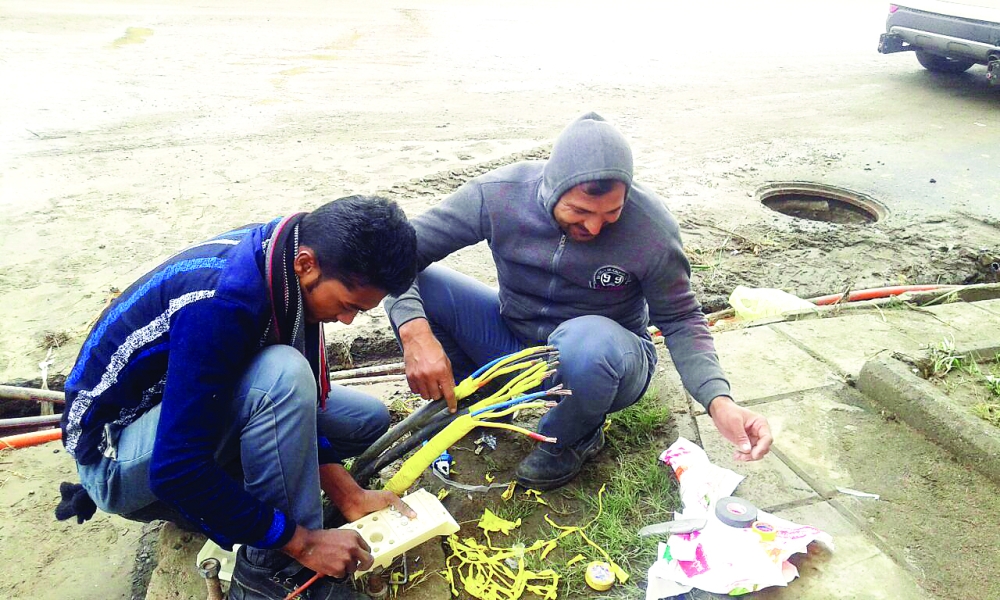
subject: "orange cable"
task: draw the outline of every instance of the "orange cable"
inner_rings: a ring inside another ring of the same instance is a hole
[[[316,573],[314,576],[301,586],[293,591],[287,596],[283,600],[292,600],[295,598],[323,576],[321,573]]]

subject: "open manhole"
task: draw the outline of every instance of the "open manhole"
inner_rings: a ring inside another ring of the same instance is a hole
[[[887,209],[875,200],[865,195],[845,189],[819,184],[792,182],[766,185],[756,192],[761,203],[768,208],[791,217],[837,224],[865,225],[877,222],[887,214]]]

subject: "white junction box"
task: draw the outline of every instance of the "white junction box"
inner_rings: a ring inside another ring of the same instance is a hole
[[[368,515],[352,523],[344,525],[340,529],[353,529],[363,537],[370,547],[374,560],[372,569],[388,567],[396,557],[436,536],[449,535],[458,531],[460,527],[436,496],[425,490],[421,489],[404,497],[403,500],[418,516],[412,520],[392,508],[387,508]],[[356,571],[355,578],[359,577],[368,571]]]
[[[355,530],[364,538],[371,550],[374,560],[372,569],[388,567],[396,557],[436,536],[449,535],[458,531],[460,527],[436,496],[425,490],[421,489],[402,498],[417,514],[417,518],[411,520],[390,506],[339,528]],[[230,582],[235,560],[235,546],[233,552],[226,551],[209,539],[197,555],[197,564],[210,557],[218,559],[221,566],[220,579]],[[369,571],[357,571],[356,579]]]
[[[209,558],[214,558],[218,560],[220,564],[219,580],[230,582],[235,564],[236,552],[240,545],[234,545],[233,551],[228,551],[222,548],[210,539],[208,539],[198,554],[196,560],[196,567],[200,566],[203,561]]]

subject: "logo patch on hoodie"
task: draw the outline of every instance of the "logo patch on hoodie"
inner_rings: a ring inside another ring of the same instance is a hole
[[[612,265],[608,265],[599,268],[595,273],[590,286],[594,289],[616,290],[623,288],[632,281],[632,275],[619,267]]]

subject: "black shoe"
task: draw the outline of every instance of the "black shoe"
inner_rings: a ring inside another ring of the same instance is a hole
[[[255,565],[247,557],[246,546],[241,546],[238,551],[227,600],[284,600],[289,594],[309,580],[315,573],[276,550],[265,553],[258,550],[253,551],[255,555],[268,555],[262,560],[257,560]],[[330,578],[321,578],[312,584],[297,597],[303,600],[361,600],[369,597],[356,591],[347,583],[336,581]]]
[[[525,487],[542,491],[554,489],[566,484],[578,475],[584,463],[596,455],[603,449],[605,442],[603,427],[599,427],[595,433],[571,447],[560,448],[553,444],[542,443],[517,466],[516,475],[518,483]]]

